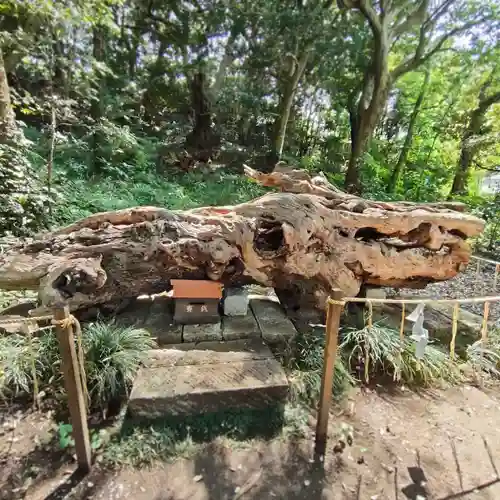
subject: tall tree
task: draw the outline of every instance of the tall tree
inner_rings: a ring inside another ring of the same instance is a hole
[[[494,92],[487,96],[488,90],[492,84],[491,79],[481,86],[477,107],[470,113],[467,127],[462,137],[461,144],[460,157],[456,169],[449,197],[451,199],[454,195],[467,194],[468,180],[473,160],[479,146],[484,145],[484,141],[478,140],[479,136],[485,135],[484,125],[486,114],[490,107],[496,103],[500,103],[500,91]]]
[[[103,165],[103,160],[101,152],[103,138],[101,130],[102,124],[101,122],[104,114],[104,78],[102,72],[102,65],[105,61],[105,31],[103,25],[96,24],[93,29],[92,37],[93,51],[93,56],[97,66],[96,77],[94,88],[94,93],[91,105],[91,116],[93,124],[92,145],[92,166],[91,173],[96,174],[101,173]]]
[[[276,117],[273,124],[272,149],[270,157],[271,162],[279,160],[283,152],[287,128],[292,108],[297,92],[300,83],[312,58],[313,46],[318,39],[317,25],[321,23],[331,10],[331,1],[316,1],[311,4],[299,1],[283,18],[283,22],[292,24],[285,29],[288,31],[285,46],[286,51],[278,77],[279,100],[278,101]],[[330,20],[333,26],[337,17]]]
[[[455,2],[451,0],[442,0],[436,3],[425,0],[402,2],[387,0],[376,2],[368,0],[338,0],[339,6],[359,11],[368,22],[372,35],[372,50],[362,82],[361,86],[353,90],[350,97],[349,106],[351,129],[351,153],[345,179],[345,187],[350,192],[361,192],[360,169],[364,154],[387,103],[389,93],[395,81],[403,75],[414,70],[427,61],[437,53],[447,48],[447,43],[455,37],[494,18],[494,13],[488,4],[481,3],[471,6],[469,2]],[[406,55],[392,70],[389,63],[391,54],[395,54],[398,45],[403,43],[407,47],[413,47],[412,51],[405,50]]]

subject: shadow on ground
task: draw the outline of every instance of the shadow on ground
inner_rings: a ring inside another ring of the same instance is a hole
[[[199,495],[191,498],[236,499],[242,498],[249,499],[286,498],[290,500],[307,498],[311,500],[320,499],[324,500],[328,498],[328,487],[325,480],[326,476],[330,476],[332,471],[325,471],[323,462],[317,460],[312,462],[298,443],[291,442],[286,444],[286,448],[280,446],[266,456],[261,453],[242,454],[247,456],[247,462],[238,464],[238,460],[242,455],[227,448],[213,443],[209,445],[198,455],[194,459],[194,472],[202,484],[198,489],[204,489]],[[191,497],[193,492],[180,493],[176,491],[166,493],[162,492],[153,497],[156,500],[177,500]],[[354,495],[352,498],[361,498]]]

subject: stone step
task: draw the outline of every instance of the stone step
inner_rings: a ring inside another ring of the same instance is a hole
[[[148,359],[140,369],[134,382],[129,401],[129,411],[132,417],[143,419],[155,419],[163,417],[212,413],[233,408],[260,408],[286,402],[288,391],[288,382],[282,366],[275,358],[267,346],[260,340],[239,340],[224,342],[204,342],[196,344],[185,343],[164,349],[151,350]]]

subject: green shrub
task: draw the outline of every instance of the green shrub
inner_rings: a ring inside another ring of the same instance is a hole
[[[46,222],[46,208],[49,198],[28,159],[26,148],[22,146],[13,146],[6,144],[0,144],[0,237],[6,234],[21,235],[26,235],[41,228]]]
[[[144,205],[151,205],[176,210],[205,206],[236,204],[248,201],[263,194],[265,189],[253,182],[238,175],[221,172],[206,173],[192,172],[185,174],[172,174],[166,177],[161,177],[155,172],[139,172],[125,179],[116,180],[107,178],[91,180],[71,179],[64,175],[59,174],[58,179],[59,192],[72,194],[67,196],[53,209],[53,222],[57,225],[67,224],[97,212],[109,211]]]
[[[500,377],[500,329],[494,328],[489,332],[486,344],[481,339],[468,346],[466,352],[467,361],[476,372],[484,372],[497,378]]]
[[[415,357],[415,345],[413,341],[405,339],[401,360],[398,368],[399,378],[404,381],[409,385],[427,387],[442,382],[446,382],[450,384],[456,384],[462,381],[462,376],[458,364],[450,358],[450,354],[433,345],[426,346],[424,357],[420,360]]]
[[[88,389],[92,407],[103,407],[109,402],[125,395],[132,381],[136,371],[147,350],[154,347],[154,342],[146,331],[129,328],[122,328],[115,325],[97,322],[83,328],[83,345],[85,353],[85,368]],[[62,390],[63,382],[60,366],[61,361],[57,339],[53,331],[38,337],[33,337],[30,349],[29,340],[25,335],[11,335],[0,338],[0,397],[15,397],[23,393],[32,394],[34,385],[32,363],[34,356],[36,371],[36,376],[40,390],[55,392]]]

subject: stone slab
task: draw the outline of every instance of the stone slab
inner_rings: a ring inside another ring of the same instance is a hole
[[[297,333],[293,324],[286,315],[284,310],[278,302],[261,297],[263,298],[254,298],[249,302],[261,331],[262,337],[265,341],[271,343],[286,342],[292,339]]]
[[[144,366],[150,368],[162,366],[167,367],[177,366],[219,364],[223,363],[242,362],[257,360],[272,359],[273,355],[267,346],[261,339],[255,340],[238,340],[227,342],[204,342],[196,344],[190,343],[186,343],[173,346],[163,349],[153,349],[149,351]]]
[[[231,316],[223,317],[222,322],[222,333],[223,339],[227,341],[249,338],[260,338],[261,336],[260,330],[256,320],[251,310],[246,316]]]
[[[224,363],[193,365],[144,367],[140,369],[133,386],[129,401],[129,410],[132,417],[153,419],[173,415],[189,415],[213,412],[231,408],[258,408],[285,401],[288,393],[288,383],[282,367],[275,359],[263,359]]]
[[[175,324],[173,321],[173,306],[172,299],[165,297],[156,297],[154,301],[150,305],[147,316],[141,328],[145,329],[152,337],[156,338],[159,345],[174,344],[182,342],[182,325]]]
[[[182,338],[184,342],[193,342],[195,343],[200,342],[222,340],[222,334],[221,323],[215,324],[189,325],[184,325]]]
[[[224,307],[224,316],[246,316],[248,312],[249,299],[247,290],[243,288],[229,288],[225,290]]]

